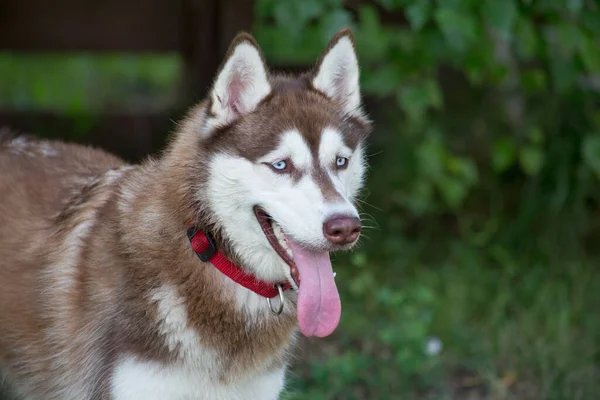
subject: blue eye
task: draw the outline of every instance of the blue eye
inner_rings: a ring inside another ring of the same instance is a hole
[[[344,157],[338,157],[336,160],[336,166],[339,168],[346,166],[348,159]]]
[[[282,160],[275,162],[271,164],[276,170],[283,170],[287,168],[287,164],[286,161]]]

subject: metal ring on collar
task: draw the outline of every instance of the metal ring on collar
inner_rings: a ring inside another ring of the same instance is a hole
[[[274,315],[279,315],[282,313],[284,306],[284,302],[285,298],[284,298],[282,286],[278,284],[276,286],[278,290],[280,303],[278,308],[274,310],[270,298],[267,298],[267,302],[270,310]]]

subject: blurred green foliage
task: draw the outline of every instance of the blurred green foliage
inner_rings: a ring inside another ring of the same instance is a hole
[[[102,55],[88,54],[24,54],[0,53],[0,105],[3,109],[56,111],[70,115],[77,115],[105,109],[122,111],[126,109],[150,111],[164,108],[171,105],[177,94],[177,83],[181,68],[181,61],[176,55],[136,54],[106,54]]]
[[[600,222],[600,3],[586,0],[375,0],[368,2],[332,0],[257,0],[255,33],[269,61],[281,67],[312,64],[334,32],[347,25],[353,29],[362,70],[362,88],[377,129],[371,140],[371,172],[363,209],[374,227],[359,252],[336,261],[344,308],[342,324],[335,338],[323,344],[323,350],[295,368],[288,399],[463,398],[600,399],[600,275],[598,269]],[[440,353],[426,351],[437,339],[444,345]]]

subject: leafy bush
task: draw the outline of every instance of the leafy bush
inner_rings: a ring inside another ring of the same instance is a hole
[[[397,392],[409,397],[441,398],[457,391],[463,375],[472,373],[482,393],[521,398],[595,398],[600,394],[599,337],[600,322],[595,311],[600,301],[593,286],[600,283],[596,265],[599,247],[593,242],[599,231],[600,165],[600,3],[582,0],[513,0],[491,1],[461,0],[376,0],[367,2],[332,0],[281,1],[257,0],[255,33],[269,61],[281,67],[311,65],[333,33],[344,26],[352,26],[361,63],[363,92],[377,128],[371,142],[372,152],[368,202],[364,207],[379,225],[357,255],[340,260],[350,265],[339,282],[345,306],[342,328],[326,357],[315,358],[297,368],[291,398],[396,398]],[[430,355],[424,350],[432,337],[441,337],[444,348],[440,355]]]

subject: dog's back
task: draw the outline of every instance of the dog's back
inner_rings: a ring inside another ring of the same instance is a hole
[[[53,288],[50,279],[60,279],[60,269],[48,270],[59,258],[70,256],[62,251],[76,214],[69,217],[64,214],[70,207],[75,211],[77,198],[82,195],[82,189],[105,171],[123,164],[119,159],[101,151],[77,145],[38,140],[12,134],[5,130],[0,133],[0,286],[0,365],[8,365],[13,373],[18,373],[20,382],[35,378],[37,386],[43,381],[44,374],[53,368],[51,359],[61,350],[48,342],[51,331],[50,316],[47,312],[49,296]],[[85,206],[94,207],[94,201]]]

